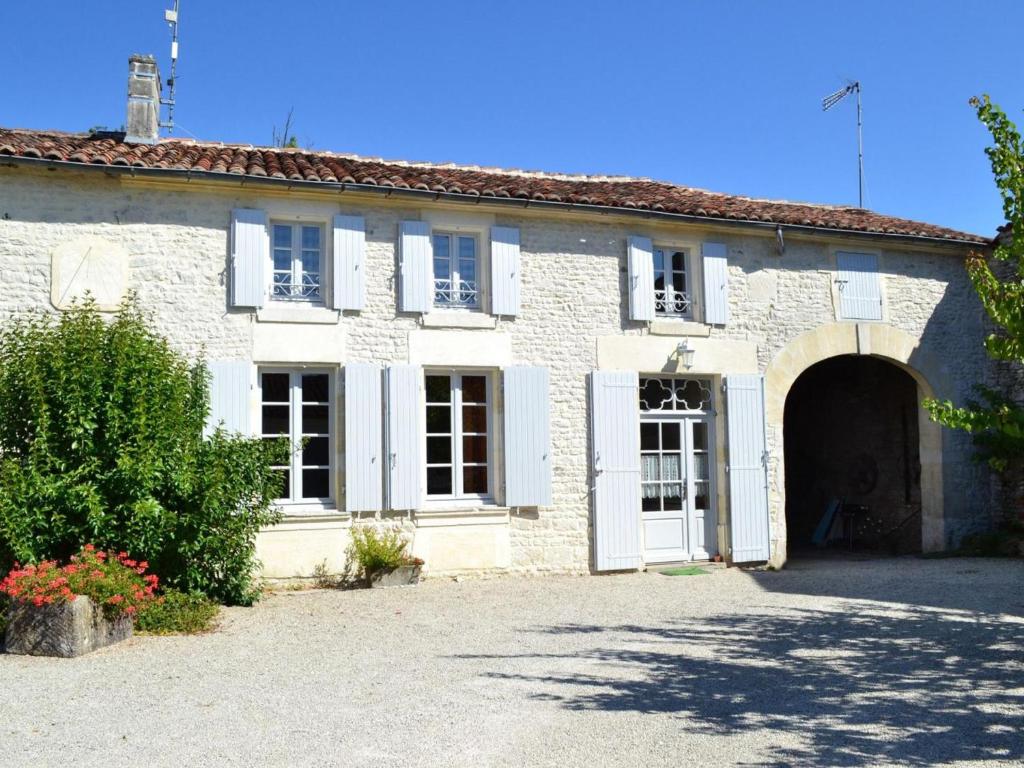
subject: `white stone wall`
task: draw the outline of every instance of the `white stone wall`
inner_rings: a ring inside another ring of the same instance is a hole
[[[152,184],[122,180],[95,173],[0,168],[0,322],[27,310],[50,309],[50,254],[60,245],[80,235],[97,235],[120,245],[129,253],[129,285],[153,313],[158,327],[182,351],[192,356],[204,350],[208,359],[251,359],[260,328],[252,312],[227,309],[226,276],[230,209],[241,206],[318,216],[341,212],[366,216],[367,304],[362,313],[345,313],[335,330],[345,359],[385,364],[410,360],[410,333],[421,328],[419,316],[396,313],[396,246],[399,221],[424,218],[520,227],[522,248],[522,314],[498,321],[493,329],[450,331],[507,340],[513,364],[545,365],[551,370],[554,506],[458,532],[458,546],[495,551],[491,566],[519,571],[586,571],[590,564],[588,437],[586,374],[598,366],[599,337],[647,335],[645,325],[628,321],[625,295],[626,239],[632,233],[698,245],[704,239],[728,244],[731,323],[711,330],[707,343],[728,339],[750,345],[761,371],[796,336],[835,320],[834,249],[845,243],[835,238],[804,239],[787,235],[786,254],[776,254],[774,233],[750,234],[738,228],[713,231],[692,225],[667,225],[645,220],[481,208],[426,206],[330,193],[288,196],[256,187]],[[920,340],[922,349],[944,373],[936,394],[961,400],[988,369],[981,345],[982,311],[962,268],[962,255],[951,251],[905,250],[887,246],[880,250],[888,322]],[[969,440],[947,433],[944,445],[945,509],[953,535],[985,524],[988,514],[987,477],[970,459]],[[287,324],[273,333],[294,335],[296,349],[324,333],[300,324]],[[449,571],[458,570],[435,525],[429,538]],[[845,241],[846,246],[879,251],[878,242]],[[285,557],[277,575],[291,575]],[[487,569],[474,555],[472,569]]]

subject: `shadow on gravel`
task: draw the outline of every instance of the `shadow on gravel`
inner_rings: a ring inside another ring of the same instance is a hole
[[[749,570],[745,573],[767,592],[868,600],[980,612],[1000,613],[1024,617],[1024,563],[1019,559],[997,559],[964,557],[924,558],[917,556],[883,557],[858,555],[847,556],[835,555],[798,556],[790,559],[782,571]]]
[[[941,762],[996,759],[1010,761],[1024,760],[1024,671],[1024,624],[984,614],[851,603],[840,611],[772,608],[682,621],[668,626],[599,626],[580,624],[547,627],[534,631],[555,636],[577,635],[578,652],[466,658],[506,659],[516,672],[489,672],[487,678],[529,683],[536,697],[578,711],[665,713],[680,715],[680,728],[696,735],[735,735],[764,728],[790,739],[767,739],[774,753],[747,756],[750,762],[808,766],[863,766],[894,763],[925,766]],[[794,737],[804,740],[800,748],[785,747]],[[578,664],[579,673],[566,672]]]

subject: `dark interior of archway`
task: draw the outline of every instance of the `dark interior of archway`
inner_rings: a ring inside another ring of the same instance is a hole
[[[850,549],[852,527],[852,549],[906,552],[921,550],[920,479],[917,384],[910,375],[891,363],[865,356],[841,356],[824,361],[807,369],[795,382],[786,400],[784,423],[787,538],[790,552],[798,554],[812,547],[812,537],[832,498],[842,501],[845,513],[831,530],[830,548]]]

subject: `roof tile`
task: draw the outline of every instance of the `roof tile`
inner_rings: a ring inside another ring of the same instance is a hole
[[[497,198],[509,198],[637,210],[647,210],[712,219],[775,223],[839,230],[898,235],[983,244],[992,242],[987,238],[938,226],[888,216],[860,208],[765,200],[723,194],[646,179],[593,176],[576,176],[427,163],[391,162],[332,153],[167,139],[151,145],[125,143],[119,133],[80,134],[0,128],[0,155],[75,163],[125,166],[273,178],[307,182],[358,184]]]

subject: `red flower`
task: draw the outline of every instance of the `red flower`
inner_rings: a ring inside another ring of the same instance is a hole
[[[112,605],[117,605],[124,601],[124,597],[122,595],[116,594],[108,598],[107,602]]]

